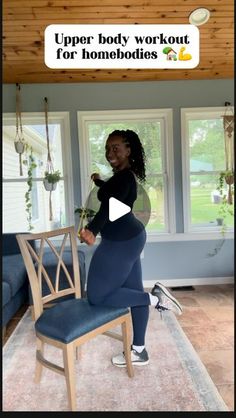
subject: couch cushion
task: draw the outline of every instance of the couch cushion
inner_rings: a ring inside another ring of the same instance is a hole
[[[4,306],[10,301],[11,297],[11,290],[9,284],[7,282],[3,281],[2,284],[2,306]]]
[[[6,233],[2,235],[2,254],[5,256],[9,255],[18,254],[20,253],[20,251],[16,237],[16,233]]]
[[[12,318],[21,306],[26,302],[27,298],[27,284],[26,284],[20,288],[18,292],[13,296],[7,304],[3,306],[2,313],[2,327],[6,326],[7,324]]]
[[[18,234],[29,234],[29,232],[18,232],[16,233],[6,233],[2,234],[2,254],[3,256],[8,255],[20,254],[21,253],[20,250],[16,236]],[[35,244],[33,240],[31,242],[32,247],[35,248]]]
[[[21,254],[16,254],[14,255],[10,255],[2,257],[2,274],[3,280],[9,284],[11,292],[11,295],[14,296],[27,279],[26,270],[24,264],[23,258],[22,258]]]

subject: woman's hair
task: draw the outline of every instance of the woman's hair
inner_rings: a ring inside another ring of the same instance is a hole
[[[124,143],[130,148],[131,152],[129,156],[129,158],[130,166],[132,170],[141,182],[145,182],[146,176],[145,169],[145,165],[146,159],[144,149],[140,140],[138,136],[134,131],[130,130],[114,130],[113,132],[109,134],[108,138],[110,138],[114,136],[120,136],[123,140]]]

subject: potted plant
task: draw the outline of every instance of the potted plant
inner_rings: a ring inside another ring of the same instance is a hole
[[[79,233],[80,229],[84,227],[84,221],[89,222],[92,220],[96,213],[93,209],[88,208],[84,207],[80,207],[75,209],[74,213],[78,213],[80,217],[78,228],[78,232],[77,233],[79,238],[80,238],[80,234]]]
[[[18,154],[23,154],[25,149],[25,142],[24,144],[23,140],[19,140],[21,139],[17,140],[17,142],[15,139],[14,143],[15,149]]]
[[[223,235],[224,234],[226,227],[226,219],[228,215],[233,216],[233,205],[234,183],[234,174],[233,170],[226,170],[221,172],[218,179],[218,183],[217,190],[219,191],[221,199],[221,203],[219,207],[218,215],[219,215],[218,219],[218,223],[219,225],[219,222],[222,227],[221,231]],[[225,193],[225,185],[226,187],[227,185],[228,189],[227,193]]]
[[[55,170],[57,171],[51,172],[45,171],[43,183],[44,183],[44,186],[47,191],[52,191],[56,189],[57,184],[60,179],[61,181],[61,174],[59,170]]]
[[[228,191],[227,202],[229,205],[232,205],[233,201],[232,197],[233,193],[234,175],[234,174],[233,170],[225,170],[220,173],[218,181],[218,185],[217,190],[219,190],[221,198],[224,199],[224,191],[225,183],[228,187]]]
[[[90,222],[93,218],[95,216],[96,212],[92,209],[80,207],[75,209],[74,213],[79,213],[80,218],[83,220],[87,220],[87,222]]]

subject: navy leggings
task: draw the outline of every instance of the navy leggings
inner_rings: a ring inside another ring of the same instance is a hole
[[[143,231],[133,238],[125,241],[112,241],[103,238],[95,251],[91,261],[88,274],[87,289],[87,295],[88,299],[91,304],[116,307],[130,307],[133,326],[133,345],[145,345],[145,334],[148,322],[150,301],[148,293],[144,292],[142,281],[142,274],[140,256],[146,240],[146,232],[144,228]]]

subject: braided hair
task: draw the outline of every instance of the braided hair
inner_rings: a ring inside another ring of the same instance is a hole
[[[140,140],[138,136],[134,131],[130,130],[114,130],[113,132],[109,134],[108,138],[110,138],[114,136],[118,136],[122,138],[124,143],[129,147],[131,151],[129,157],[129,161],[131,170],[132,170],[141,182],[145,182],[146,177],[145,168],[145,164],[146,158],[144,149]]]

